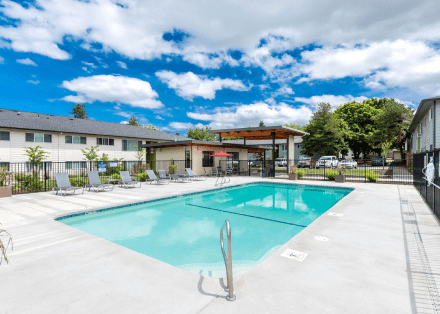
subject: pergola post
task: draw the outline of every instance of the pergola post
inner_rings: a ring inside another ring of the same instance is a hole
[[[275,177],[275,153],[276,149],[275,138],[275,132],[271,132],[272,140],[272,171],[272,177]]]

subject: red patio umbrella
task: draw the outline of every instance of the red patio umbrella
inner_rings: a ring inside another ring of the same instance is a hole
[[[223,152],[218,152],[220,153],[216,153],[209,156],[213,157],[233,157],[233,155]],[[219,161],[219,166],[221,166],[220,163]]]

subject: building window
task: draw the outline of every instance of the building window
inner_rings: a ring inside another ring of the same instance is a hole
[[[51,134],[35,133],[25,133],[25,141],[28,142],[38,142],[43,143],[41,142],[51,143],[52,141],[52,136]]]
[[[108,138],[97,138],[97,145],[107,145],[114,146],[114,139]]]
[[[142,141],[128,140],[122,140],[122,150],[125,151],[134,151],[141,150],[140,146],[142,145]]]
[[[67,170],[74,169],[82,169],[87,168],[87,162],[85,161],[81,161],[79,162],[66,162],[66,168]]]
[[[10,163],[8,162],[0,162],[0,168],[8,168],[5,170],[9,171],[10,169]]]
[[[67,136],[69,135],[65,136],[65,143],[68,144],[87,144],[87,139],[86,137],[76,136]]]
[[[203,152],[202,167],[213,167],[214,165],[213,161],[213,157],[209,155],[211,155],[215,153],[212,151],[205,151]]]
[[[2,131],[0,131],[0,140],[3,141],[9,141],[10,139],[10,132]]]

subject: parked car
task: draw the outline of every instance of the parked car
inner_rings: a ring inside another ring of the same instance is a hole
[[[287,160],[284,158],[276,158],[275,161],[275,166],[280,167],[286,167],[287,165]]]
[[[340,161],[339,165],[342,167],[349,169],[357,169],[358,165],[358,163],[354,160],[348,160],[344,159]]]
[[[313,166],[313,162],[311,157],[305,157],[301,159],[300,159],[297,165],[299,169],[300,168],[312,168]]]
[[[338,165],[338,160],[336,156],[323,156],[318,160],[316,164],[316,168],[336,168]]]
[[[372,166],[383,166],[384,164],[384,162],[383,157],[379,156],[373,156],[372,162]]]

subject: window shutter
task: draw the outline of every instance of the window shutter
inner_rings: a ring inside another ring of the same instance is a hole
[[[122,140],[122,149],[123,151],[127,151],[127,140]]]
[[[25,134],[26,140],[26,142],[34,142],[34,133],[27,133]]]
[[[142,141],[138,141],[138,149],[140,152],[141,149]]]

